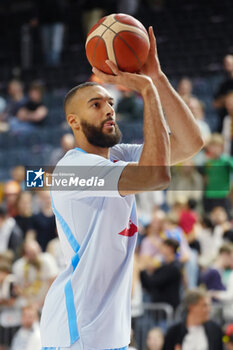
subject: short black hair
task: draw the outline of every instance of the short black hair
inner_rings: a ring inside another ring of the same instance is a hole
[[[101,85],[95,82],[91,82],[87,81],[89,82],[85,82],[74,87],[70,90],[68,92],[65,97],[64,102],[64,108],[66,114],[66,112],[67,106],[71,99],[73,98],[77,91],[83,88],[91,86],[101,86]]]
[[[194,210],[195,209],[197,205],[197,201],[195,199],[191,198],[188,200],[188,208],[192,210]]]
[[[179,247],[179,242],[175,239],[167,238],[169,239],[165,239],[163,242],[163,244],[164,244],[172,248],[173,248],[174,252],[175,253],[176,253]]]

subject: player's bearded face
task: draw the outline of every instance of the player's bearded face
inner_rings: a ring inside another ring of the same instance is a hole
[[[82,130],[90,144],[100,147],[105,148],[112,147],[117,144],[121,141],[122,135],[120,130],[117,124],[115,122],[115,132],[109,134],[105,134],[103,131],[103,127],[107,120],[103,121],[100,125],[101,126],[95,126],[83,120],[81,122]]]

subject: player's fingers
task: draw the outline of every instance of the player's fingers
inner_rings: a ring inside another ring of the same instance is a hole
[[[113,73],[113,74],[118,75],[120,74],[120,72],[118,68],[115,63],[109,60],[106,60],[105,63],[109,66]]]
[[[94,68],[93,66],[92,71],[103,83],[115,83],[116,76],[114,75],[106,74],[95,67]]]
[[[150,51],[154,53],[156,50],[156,39],[154,33],[153,28],[151,25],[149,28],[150,47]]]

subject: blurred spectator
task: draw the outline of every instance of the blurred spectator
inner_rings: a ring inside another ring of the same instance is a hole
[[[17,215],[16,203],[18,196],[21,191],[20,185],[16,181],[12,180],[8,180],[4,185],[3,191],[4,199],[6,203],[8,214],[13,217]]]
[[[189,244],[190,248],[196,250],[199,254],[200,252],[200,244],[197,238],[197,233],[198,229],[197,228],[199,219],[197,214],[195,210],[196,206],[196,201],[192,199],[189,199],[188,201],[181,210],[180,213],[179,217],[179,221],[178,223],[184,232],[186,236],[186,238]]]
[[[209,321],[210,313],[210,302],[206,292],[200,289],[194,289],[187,292],[186,296],[184,299],[184,303],[187,313],[186,319],[170,327],[165,337],[164,350],[191,350],[195,349],[206,350],[223,350],[222,335],[221,328],[217,324],[212,321]]]
[[[0,133],[3,132],[5,132],[9,130],[9,126],[7,122],[3,120],[4,118],[4,117],[3,113],[6,107],[6,100],[2,97],[0,95]]]
[[[53,256],[56,262],[57,266],[59,270],[60,271],[64,270],[67,265],[61,246],[60,241],[58,237],[56,237],[49,242],[46,248],[46,252]]]
[[[227,244],[224,244],[219,250],[218,256],[217,256],[216,260],[212,266],[208,268],[200,274],[200,283],[206,285],[204,286],[209,290],[226,290],[226,287],[224,279],[224,273],[226,269],[229,269],[233,255],[233,250],[231,246]]]
[[[11,176],[12,180],[18,182],[22,190],[24,190],[25,186],[25,175],[26,171],[24,166],[20,165],[18,165],[14,167],[13,168],[11,171]]]
[[[40,350],[41,348],[40,333],[39,325],[38,310],[33,304],[29,305],[26,306],[22,308],[21,325],[20,329],[17,331],[13,338],[10,350]]]
[[[218,206],[220,207],[215,207],[211,212],[211,219],[214,226],[214,236],[219,239],[218,240],[219,246],[223,243],[224,240],[233,242],[233,224],[228,218],[226,210],[222,207]]]
[[[218,110],[219,117],[219,121],[217,131],[220,132],[222,131],[223,121],[223,119],[227,114],[225,103],[225,98],[227,94],[231,91],[233,91],[233,55],[229,54],[224,57],[223,63],[225,74],[225,78],[221,84],[220,85],[214,97],[214,105]]]
[[[8,86],[8,90],[7,103],[5,108],[1,114],[0,112],[0,120],[4,121],[9,122],[10,118],[15,117],[16,117],[18,110],[25,104],[26,100],[24,96],[23,85],[23,83],[18,80],[14,79],[9,82]]]
[[[223,340],[224,338],[225,347],[226,345],[226,350],[233,350],[233,324],[229,324],[226,326],[225,333]]]
[[[179,305],[180,301],[181,272],[181,266],[180,262],[176,259],[176,255],[179,245],[177,241],[173,239],[167,239],[162,242],[161,248],[161,252],[164,258],[164,262],[161,266],[157,268],[151,273],[149,273],[145,270],[141,272],[141,279],[143,287],[149,292],[152,297],[152,302],[162,302],[170,304],[174,309]]]
[[[42,86],[37,83],[33,83],[30,87],[28,93],[28,97],[24,104],[19,108],[17,114],[16,113],[17,118],[11,119],[11,123],[10,126],[12,131],[17,133],[18,132],[29,132],[35,129],[35,127],[44,125],[47,117],[48,111],[47,107],[43,103],[43,93]]]
[[[187,236],[179,226],[179,230],[176,230],[176,238],[173,234],[173,238],[177,239],[180,243],[180,259],[181,263],[186,261],[185,268],[185,276],[184,274],[185,279],[185,283],[189,288],[193,288],[197,286],[198,272],[197,258],[197,254],[196,250],[190,248],[188,244]],[[180,216],[182,212],[185,208],[185,203],[177,202],[172,208],[172,210],[169,216],[172,221],[178,225],[179,219],[180,221]],[[177,233],[179,232],[180,234],[180,238],[179,240]],[[196,230],[195,228],[195,233],[194,238],[196,234]],[[170,237],[168,234],[166,236]],[[188,258],[187,260],[187,256],[188,254]]]
[[[146,350],[162,350],[164,342],[164,336],[160,328],[154,327],[155,328],[150,329],[147,335],[146,344]]]
[[[202,136],[205,142],[208,139],[211,133],[211,132],[210,128],[208,124],[205,120],[204,115],[204,104],[199,100],[195,97],[190,97],[188,102],[187,104],[197,121],[197,123],[201,131]]]
[[[208,214],[215,206],[222,206],[226,210],[229,217],[231,217],[232,210],[232,206],[230,200],[228,196],[230,192],[230,173],[233,167],[233,158],[223,154],[223,144],[224,142],[222,136],[218,134],[212,134],[212,135],[207,144],[206,147],[207,160],[204,167],[205,182],[205,186],[203,202],[204,209]]]
[[[39,24],[41,30],[42,48],[45,63],[49,66],[54,67],[58,66],[61,62],[61,55],[63,47],[63,41],[65,29],[66,13],[67,2],[63,0],[36,0],[36,6],[34,16],[31,20],[31,24],[35,26],[35,25]]]
[[[49,164],[51,166],[55,166],[58,162],[66,153],[68,151],[74,148],[75,146],[75,139],[73,135],[74,134],[66,133],[68,134],[63,135],[60,141],[60,147],[53,150],[50,157]]]
[[[8,348],[11,342],[13,336],[18,329],[20,322],[20,312],[14,306],[16,301],[15,286],[15,278],[13,274],[12,276],[11,269],[11,262],[6,260],[1,259],[0,266],[0,304],[1,308],[0,321],[0,348],[3,349]]]
[[[16,278],[17,282],[17,292],[20,297],[20,304],[23,306],[29,302],[36,303],[39,308],[43,305],[44,299],[46,295],[51,284],[57,275],[58,271],[55,260],[50,254],[46,253],[42,253],[39,245],[35,240],[30,240],[25,242],[24,247],[24,252],[23,257],[17,260],[13,265],[13,272]]]
[[[165,200],[165,195],[163,191],[151,191],[149,192],[143,192],[136,195],[137,210],[139,218],[143,220],[150,221],[151,221],[152,212],[154,207],[160,207],[164,204]]]
[[[32,196],[31,192],[28,192],[24,191],[26,192],[21,192],[18,197],[16,203],[16,208],[18,213],[15,217],[15,219],[18,225],[22,231],[23,235],[24,239],[27,235],[28,231],[32,230],[33,228],[32,198]]]
[[[82,23],[84,32],[84,34],[85,38],[89,31],[92,27],[94,25],[98,22],[99,19],[105,15],[105,7],[108,5],[106,1],[100,0],[84,0],[83,3]],[[113,2],[109,1],[110,5],[110,9]]]
[[[184,99],[187,104],[192,96],[193,96],[192,93],[193,86],[192,82],[189,78],[185,77],[184,77],[178,82],[177,91],[179,95],[180,95],[182,99]]]
[[[117,111],[116,109],[117,115],[119,120],[128,121],[142,120],[143,118],[143,102],[141,98],[135,92],[128,89],[122,86],[123,87],[118,86],[122,93],[122,97],[119,100],[117,106]]]
[[[201,220],[201,228],[198,233],[198,240],[200,244],[201,248],[201,253],[199,257],[199,261],[202,266],[209,266],[213,261],[216,257],[218,253],[218,251],[222,243],[222,237],[218,232],[214,231],[214,226],[211,220],[208,216],[204,215],[202,219]]]
[[[181,227],[178,226],[176,218],[172,213],[169,213],[166,217],[164,223],[164,232],[166,237],[169,238],[177,240],[179,243],[179,248],[177,254],[177,258],[178,256],[180,263],[185,263],[189,261],[190,259],[190,249],[183,232],[181,228]]]
[[[225,269],[222,273],[222,280],[226,288],[226,290],[216,291],[211,291],[211,296],[223,303],[223,317],[226,322],[233,322],[233,251],[232,244],[230,247],[229,244],[222,248],[223,250],[222,252],[220,261],[217,261],[221,269],[225,268]]]
[[[227,93],[225,97],[225,103],[226,113],[225,117],[223,121],[223,128],[222,132],[224,139],[224,152],[228,154],[233,155],[233,88],[232,86],[232,90]]]
[[[173,206],[177,202],[181,200],[182,202],[186,202],[190,199],[193,199],[200,203],[202,198],[203,192],[203,188],[204,186],[202,177],[196,168],[192,160],[188,160],[183,162],[181,166],[172,167],[172,178],[171,183],[167,192],[167,201],[169,206]]]
[[[45,251],[48,243],[49,243],[49,241],[57,237],[55,218],[51,205],[50,191],[39,191],[37,195],[38,196],[39,204],[40,208],[39,213],[33,215],[33,229],[35,230],[36,234],[36,239],[38,242],[43,251]]]
[[[1,253],[9,249],[13,251],[16,257],[19,253],[19,251],[23,242],[22,232],[16,223],[15,219],[10,217],[8,217],[6,208],[3,204],[0,207],[0,253]]]
[[[161,255],[160,250],[162,239],[161,235],[163,232],[164,222],[165,218],[165,214],[162,210],[158,210],[153,213],[152,220],[147,230],[147,235],[142,241],[140,249],[140,259],[143,260],[146,258],[148,262],[148,257],[150,258],[152,265],[157,264],[162,260],[162,256]]]

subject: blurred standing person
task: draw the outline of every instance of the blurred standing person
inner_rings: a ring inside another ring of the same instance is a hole
[[[55,218],[51,205],[51,200],[49,191],[39,191],[38,194],[39,203],[40,209],[39,213],[33,215],[33,229],[35,230],[36,234],[36,239],[38,242],[43,251],[45,251],[48,243],[53,239],[57,237],[57,233],[56,229]]]
[[[48,112],[47,108],[43,102],[43,89],[41,84],[35,82],[30,85],[27,98],[25,102],[19,109],[17,113],[17,118],[11,119],[11,131],[16,132],[20,131],[23,132],[30,132],[35,129],[35,127],[44,125]]]
[[[180,301],[181,274],[181,269],[182,267],[179,261],[177,260],[176,255],[179,245],[178,241],[171,239],[167,239],[163,241],[161,247],[161,251],[164,260],[160,267],[149,273],[145,270],[141,271],[141,279],[143,287],[149,292],[152,297],[152,302],[158,302],[167,303],[175,309],[179,305]]]
[[[9,216],[14,217],[18,214],[17,211],[16,207],[16,203],[18,196],[21,191],[21,189],[19,183],[13,180],[12,180],[5,182],[3,189],[3,197],[7,207],[7,209]]]
[[[233,88],[232,86],[232,91],[230,91],[226,94],[225,99],[225,105],[226,113],[225,117],[223,121],[223,128],[222,132],[224,139],[224,152],[232,156],[233,154]]]
[[[33,19],[34,23],[39,24],[41,31],[42,46],[45,64],[51,67],[57,67],[61,62],[61,57],[63,46],[63,42],[65,29],[66,11],[66,2],[63,0],[36,0],[36,7],[35,14]]]
[[[63,135],[60,141],[60,147],[53,150],[50,157],[49,164],[51,166],[52,166],[56,165],[59,160],[66,154],[66,152],[74,148],[75,146],[75,139],[73,135],[74,134],[67,133]]]
[[[204,115],[204,104],[199,100],[195,97],[191,96],[187,104],[192,112],[197,121],[197,123],[201,131],[202,136],[205,142],[208,139],[211,134],[211,132],[210,128],[208,124],[205,120]]]
[[[182,350],[223,350],[222,333],[221,328],[214,322],[209,320],[210,314],[210,302],[206,292],[200,289],[188,290],[184,300],[184,305],[187,312],[187,316],[185,320],[178,323],[170,327],[166,335],[163,350]]]
[[[22,231],[24,239],[26,237],[28,232],[33,229],[33,222],[32,201],[32,196],[31,192],[27,191],[20,193],[16,201],[16,205],[17,213],[18,213],[15,217],[15,219],[18,225]]]
[[[230,188],[230,173],[233,168],[233,158],[223,154],[224,142],[223,137],[219,134],[212,134],[206,146],[206,150],[207,160],[204,166],[205,185],[203,203],[204,208],[205,212],[209,213],[214,207],[221,206],[227,211],[228,217],[231,217],[232,213],[232,206],[231,202],[229,198]]]
[[[50,286],[57,275],[58,271],[56,263],[54,259],[50,254],[46,253],[42,253],[39,245],[35,240],[30,240],[24,243],[24,252],[23,257],[15,261],[12,268],[17,282],[17,293],[19,296],[19,305],[24,306],[29,302],[34,302],[40,309],[42,306],[46,295]]]
[[[177,91],[178,93],[183,100],[184,100],[187,104],[192,96],[193,98],[192,92],[193,86],[192,82],[189,78],[185,77],[184,77],[178,82]]]
[[[223,123],[223,119],[227,113],[226,114],[225,98],[228,93],[233,90],[233,54],[229,54],[224,57],[223,62],[223,66],[225,75],[225,79],[223,81],[220,85],[214,97],[214,107],[218,110],[219,118],[218,128],[217,130],[218,132],[222,132]]]
[[[22,308],[21,325],[20,329],[17,331],[13,338],[10,350],[40,350],[41,348],[40,335],[39,324],[38,309],[32,304],[30,306],[30,304]]]
[[[8,249],[13,251],[14,255],[17,256],[21,247],[23,240],[22,233],[16,222],[14,218],[8,216],[6,207],[2,204],[0,207],[0,253],[4,253]]]
[[[2,113],[0,115],[0,120],[3,120],[7,122],[9,121],[9,119],[16,116],[19,109],[25,102],[26,100],[24,94],[24,90],[23,83],[17,79],[13,79],[8,83],[7,96],[7,101],[6,106]]]

